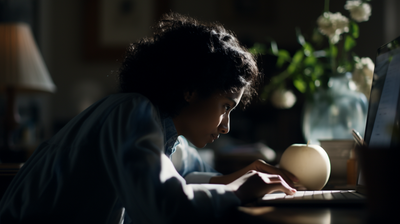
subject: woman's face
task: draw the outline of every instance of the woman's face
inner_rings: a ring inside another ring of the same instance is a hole
[[[208,143],[212,142],[219,137],[219,134],[227,134],[230,129],[230,113],[239,103],[243,94],[244,88],[239,91],[234,93],[221,94],[217,93],[210,96],[209,98],[203,99],[195,92],[185,94],[185,99],[188,103],[188,105],[182,109],[180,113],[175,117],[173,119],[178,135],[183,135],[192,143],[197,147],[203,148]]]

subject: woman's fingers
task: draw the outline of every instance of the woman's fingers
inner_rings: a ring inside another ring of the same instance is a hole
[[[287,194],[293,195],[296,191],[296,189],[292,187],[279,175],[272,175],[263,173],[259,173],[260,177],[265,181],[265,183],[269,184],[269,186],[271,186],[273,191],[272,191],[266,193],[270,193],[277,190],[281,190]]]
[[[280,170],[294,182],[298,182],[299,181],[297,177],[293,174],[285,170],[281,169]]]
[[[295,181],[291,178],[290,177],[288,174],[290,174],[289,172],[285,172],[284,170],[279,169],[278,173],[280,174],[291,187],[294,187],[294,182],[297,182],[298,180],[296,177],[296,181]],[[293,175],[292,175],[293,177],[295,176]]]
[[[248,172],[228,185],[233,189],[235,193],[240,199],[243,203],[251,201],[261,197],[266,194],[276,191],[281,191],[286,193],[290,195],[295,194],[296,190],[288,185],[284,179],[280,175],[272,174],[268,174],[252,170]]]
[[[276,183],[277,184],[272,184],[268,187],[270,187],[270,191],[267,192],[267,194],[272,193],[278,191],[280,191],[286,193],[287,195],[291,195],[295,194],[297,190],[287,185],[288,186],[284,186],[284,184]]]
[[[294,182],[298,182],[298,178],[294,175],[289,172],[273,166],[269,164],[262,160],[258,160],[251,164],[255,166],[255,170],[266,173],[273,174],[278,174],[283,177],[283,179],[290,185],[288,186],[294,187]]]

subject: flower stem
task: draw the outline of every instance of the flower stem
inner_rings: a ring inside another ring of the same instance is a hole
[[[324,11],[325,12],[329,12],[329,0],[325,0]]]
[[[336,59],[333,55],[333,52],[334,44],[330,43],[330,48],[331,54],[330,58],[331,62],[331,66],[332,74],[334,74],[335,76],[336,72],[336,62],[335,58]]]
[[[348,60],[347,55],[347,53],[345,47],[346,34],[343,34],[343,37],[344,41],[342,41],[342,57],[340,61],[338,62],[339,66],[344,66],[346,70],[347,68],[346,61]]]

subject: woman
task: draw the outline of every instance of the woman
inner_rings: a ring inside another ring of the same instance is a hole
[[[194,221],[218,217],[235,207],[277,190],[292,194],[296,191],[291,186],[295,176],[259,161],[231,175],[219,176],[200,160],[194,149],[188,147],[185,137],[197,147],[203,147],[229,131],[229,116],[231,111],[240,104],[245,108],[256,93],[255,89],[260,75],[253,57],[238,41],[233,34],[217,24],[205,24],[188,17],[172,13],[164,16],[156,26],[154,36],[130,45],[119,73],[120,93],[111,95],[97,102],[73,119],[50,140],[41,144],[11,183],[0,204],[0,223],[118,223],[131,221],[135,223],[168,223],[176,221]],[[178,145],[186,156],[180,162],[180,169],[176,170],[170,159]]]

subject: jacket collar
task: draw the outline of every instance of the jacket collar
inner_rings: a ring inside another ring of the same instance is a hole
[[[161,113],[161,123],[163,127],[164,133],[164,141],[165,139],[164,148],[165,149],[164,153],[169,157],[175,152],[176,148],[176,147],[179,143],[177,131],[171,117],[164,113]]]

